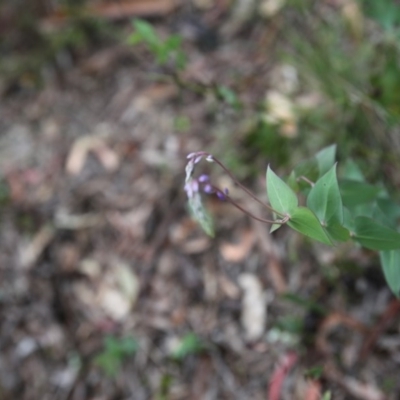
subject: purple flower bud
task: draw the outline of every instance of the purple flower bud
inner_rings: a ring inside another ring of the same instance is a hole
[[[227,197],[229,195],[229,191],[228,188],[224,188],[224,192]]]
[[[186,193],[188,198],[193,198],[194,194],[198,192],[199,190],[199,184],[197,180],[195,179],[191,179],[193,180],[190,180],[185,184],[184,189]]]
[[[187,158],[189,161],[190,162],[194,162],[192,163],[197,164],[202,158],[208,154],[208,153],[201,151],[197,152],[193,152],[188,155]]]
[[[225,201],[226,199],[226,197],[224,193],[220,191],[217,191],[216,194],[218,198],[222,201]]]
[[[210,181],[210,177],[206,174],[201,174],[203,175],[199,176],[198,181],[201,183],[205,183]]]
[[[208,194],[212,194],[214,192],[214,188],[209,184],[207,184],[203,187],[203,191]]]
[[[212,155],[210,154],[206,157],[206,161],[210,162],[214,162],[214,159]]]

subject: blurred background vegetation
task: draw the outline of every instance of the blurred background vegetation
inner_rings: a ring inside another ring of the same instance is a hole
[[[230,165],[242,175],[256,172],[248,164],[256,151],[260,158],[269,157],[278,162],[292,165],[302,158],[333,142],[337,143],[340,159],[351,157],[358,158],[367,176],[375,180],[383,177],[393,188],[400,184],[398,175],[400,140],[400,82],[399,65],[400,11],[398,3],[391,0],[361,0],[355,1],[335,0],[324,2],[309,0],[277,0],[268,2],[254,2],[254,9],[240,29],[245,31],[254,24],[265,25],[266,35],[272,35],[272,45],[266,46],[266,62],[272,58],[277,66],[277,74],[271,75],[270,84],[272,89],[266,96],[265,101],[253,105],[251,118],[246,109],[246,119],[253,122],[237,135],[243,140],[243,146],[224,155]],[[47,74],[56,74],[62,82],[62,71],[92,49],[125,43],[130,28],[126,25],[127,14],[114,15],[105,5],[114,3],[79,0],[50,1],[46,0],[18,1],[3,1],[0,25],[0,72],[2,76],[2,90],[11,93],[20,89],[38,89],[45,86]],[[241,87],[237,96],[245,95],[246,88]],[[227,95],[236,95],[234,87]],[[301,148],[297,155],[292,148]],[[233,11],[236,2],[231,2]]]
[[[186,105],[188,93],[201,99],[207,128],[196,140],[227,164],[239,178],[251,187],[259,187],[258,179],[263,180],[267,163],[271,163],[283,175],[297,164],[326,146],[336,143],[340,167],[346,165],[347,160],[353,159],[370,182],[384,182],[395,199],[400,200],[400,7],[395,0],[224,0],[214,2],[223,4],[222,25],[202,21],[203,12],[212,8],[213,1],[189,0],[176,9],[172,2],[155,0],[151,3],[164,4],[162,14],[149,10],[137,13],[137,3],[146,4],[144,0],[99,1],[89,0],[4,0],[0,5],[0,94],[3,99],[18,102],[19,98],[43,91],[50,81],[62,90],[70,84],[69,72],[78,64],[103,50],[113,48],[122,49],[117,61],[139,68],[147,73],[151,82],[170,82],[179,89],[178,106]],[[219,81],[203,82],[187,73],[186,66],[197,59],[197,52],[211,56],[219,50],[220,42],[239,40],[242,48],[251,48],[256,66],[249,77],[234,60],[226,60]],[[310,338],[306,327],[329,313],[328,307],[320,308],[319,291],[313,300],[289,293],[284,300],[305,310],[311,322],[290,313],[277,319],[269,333],[283,337],[282,332],[287,332],[286,342],[292,346],[301,343],[308,347]],[[135,337],[127,336],[119,338],[117,334],[106,338],[93,362],[112,378],[138,350],[140,346]],[[366,272],[353,260],[346,260],[342,257],[336,269],[318,263],[317,272],[325,279],[327,296],[334,290],[342,293],[349,303],[353,302],[353,280]],[[180,366],[188,358],[216,350],[206,345],[197,333],[180,333],[167,363]],[[182,140],[190,143],[196,121],[188,115],[178,113],[174,118],[174,129]],[[303,247],[289,242],[286,258],[293,264],[300,263]],[[102,64],[101,57],[85,67],[88,74],[103,67],[111,77],[114,72]],[[162,168],[154,162],[166,185],[176,185],[164,163]],[[164,387],[160,389],[159,399],[166,399],[172,377],[163,370]],[[22,230],[31,234],[38,226],[32,217],[26,224],[18,210]],[[11,191],[0,179],[0,205],[8,203]],[[137,21],[138,16],[155,28],[153,34]],[[166,187],[164,197],[168,197],[172,188]],[[135,143],[125,152],[134,151]],[[236,319],[237,310],[232,306],[233,314]],[[164,57],[172,51],[175,57]],[[83,198],[82,209],[88,207]],[[343,278],[351,275],[350,283]],[[359,172],[353,165],[355,175]]]

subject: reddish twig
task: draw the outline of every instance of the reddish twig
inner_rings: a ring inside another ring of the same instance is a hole
[[[360,360],[364,361],[372,349],[375,345],[379,337],[385,330],[390,322],[396,316],[400,313],[400,300],[394,298],[389,304],[386,309],[383,313],[379,321],[366,338],[360,351]]]

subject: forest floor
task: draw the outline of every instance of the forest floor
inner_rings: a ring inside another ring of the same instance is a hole
[[[0,350],[0,399],[27,400],[147,400],[197,400],[320,399],[397,399],[400,392],[400,359],[399,306],[386,286],[375,255],[353,247],[331,249],[310,242],[285,228],[270,236],[268,226],[251,220],[228,204],[211,198],[208,205],[215,217],[216,237],[208,238],[190,218],[183,189],[186,155],[197,150],[210,151],[225,159],[227,154],[240,154],[262,168],[254,175],[242,173],[249,188],[265,199],[264,173],[269,160],[245,151],[243,142],[254,123],[255,110],[273,85],[271,78],[276,71],[275,40],[277,36],[275,23],[259,18],[255,23],[227,17],[227,1],[189,15],[184,7],[155,20],[155,29],[165,35],[173,30],[183,35],[188,62],[184,72],[185,81],[201,85],[234,87],[243,105],[240,112],[208,91],[198,93],[158,77],[160,70],[147,50],[120,44],[103,44],[76,58],[60,57],[57,65],[44,67],[42,87],[32,87],[28,78],[11,85],[4,77],[0,114]],[[233,197],[259,215],[263,212],[243,195],[217,167],[199,163],[199,173],[212,171],[220,185],[229,187]],[[282,134],[293,138],[293,148],[300,141],[289,127]],[[345,252],[349,270],[338,266]]]

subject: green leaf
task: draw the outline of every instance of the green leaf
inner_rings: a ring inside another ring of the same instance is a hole
[[[297,182],[297,179],[295,171],[293,170],[288,177],[287,176],[286,182],[289,186],[294,192],[298,192],[299,190],[299,186]]]
[[[145,21],[140,19],[135,19],[133,22],[134,27],[136,32],[143,40],[144,41],[154,46],[158,46],[162,43],[161,42],[156,33],[152,25]]]
[[[393,229],[396,229],[396,219],[391,219],[383,212],[381,207],[377,204],[379,203],[377,201],[375,204],[374,202],[373,210],[372,214],[368,215],[370,216],[376,221],[385,226],[389,227]]]
[[[351,232],[354,232],[355,229],[354,224],[354,219],[349,210],[345,207],[343,207],[343,226]]]
[[[313,181],[314,181],[318,178],[319,170],[318,162],[317,162],[316,158],[312,158],[302,162],[298,165],[295,168],[293,172],[294,172],[296,177],[304,176]]]
[[[359,166],[351,159],[347,159],[344,164],[341,176],[344,179],[352,180],[354,181],[365,182],[365,179],[363,174]]]
[[[335,163],[336,151],[336,144],[329,146],[319,151],[315,156],[318,165],[319,171],[319,175],[320,177],[324,175],[328,170],[330,170]]]
[[[326,391],[323,395],[322,399],[320,400],[331,400],[332,398],[332,396],[331,391]]]
[[[135,339],[131,337],[127,337],[119,339],[111,336],[107,336],[104,341],[104,350],[93,359],[94,363],[102,369],[105,373],[111,377],[115,377],[118,373],[124,359],[133,354],[137,351],[138,345]]]
[[[195,193],[193,197],[188,200],[188,206],[193,219],[199,223],[202,228],[205,232],[207,234],[213,238],[215,234],[213,220],[211,216],[207,210],[203,205],[201,197],[199,193]]]
[[[333,222],[332,224],[327,227],[326,228],[327,231],[334,240],[341,242],[345,242],[350,239],[350,234],[349,230],[337,222]]]
[[[369,217],[361,216],[355,217],[355,233],[354,240],[355,240],[365,247],[374,250],[391,250],[400,249],[400,233],[376,222]]]
[[[319,168],[318,163],[315,157],[311,158],[311,159],[304,161],[297,166],[296,166],[291,175],[293,174],[292,181],[293,179],[297,182],[297,187],[296,191],[300,189],[302,191],[309,191],[310,187],[310,184],[302,179],[297,178],[305,177],[312,182],[314,182],[318,179],[319,175]]]
[[[289,316],[284,316],[279,318],[276,322],[276,327],[283,331],[289,332],[295,334],[300,334],[303,332],[304,328],[304,318],[297,315],[287,315]]]
[[[298,204],[298,200],[296,195],[288,185],[273,172],[271,168],[268,166],[266,178],[267,188],[268,197],[270,202],[273,209],[280,213],[285,215],[287,214],[291,215],[291,212],[296,209]]]
[[[240,108],[240,102],[236,94],[233,90],[226,86],[221,85],[216,88],[217,93],[223,101],[232,107],[236,108]]]
[[[343,203],[345,206],[350,208],[358,205],[368,203],[376,199],[378,194],[381,190],[380,188],[369,184],[354,180],[340,180],[340,189]]]
[[[166,39],[163,46],[171,52],[181,49],[180,48],[182,44],[182,37],[179,35],[172,35]]]
[[[400,205],[394,202],[390,199],[385,198],[381,198],[377,200],[377,205],[387,218],[396,222],[400,217]]]
[[[317,216],[323,226],[328,226],[336,222],[340,224],[343,222],[343,208],[341,196],[336,175],[336,165],[335,165],[318,180],[312,188],[307,199],[307,205]]]
[[[322,366],[315,366],[310,368],[305,371],[304,376],[309,379],[320,379],[323,374],[324,370],[324,367]]]
[[[400,297],[400,250],[394,250],[390,251],[384,251],[380,252],[380,258],[384,274],[386,280],[388,285],[396,297]]]
[[[273,233],[274,232],[283,226],[281,225],[283,224],[272,224],[271,228],[270,229],[269,233]],[[273,214],[273,219],[276,220],[277,218],[277,216],[274,212]]]
[[[292,212],[291,217],[287,224],[293,229],[311,238],[326,244],[333,245],[328,235],[313,212],[309,209],[305,207],[298,207]]]
[[[181,360],[188,356],[192,354],[196,354],[204,350],[205,346],[198,336],[193,333],[188,333],[181,339],[180,343],[178,343],[177,347],[173,350],[171,355],[173,359],[177,360]]]

